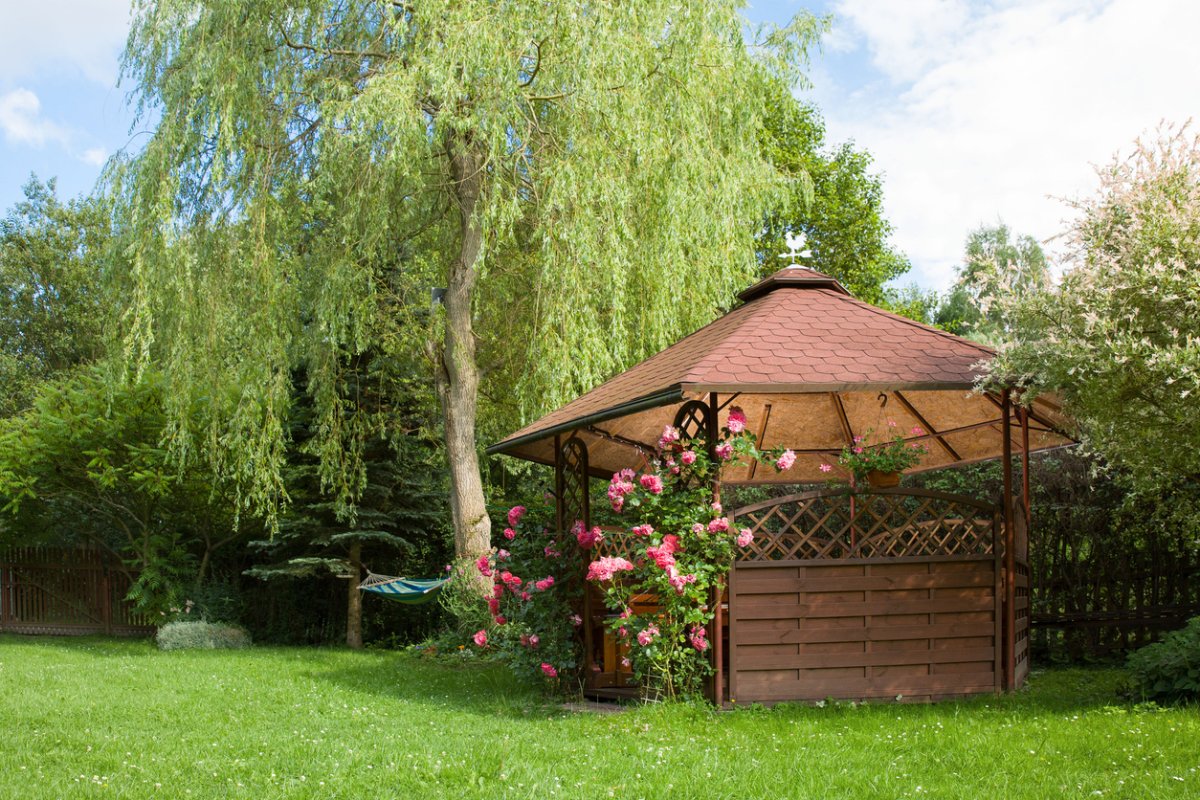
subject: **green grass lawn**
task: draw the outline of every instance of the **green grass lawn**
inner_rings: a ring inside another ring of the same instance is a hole
[[[646,706],[611,715],[566,712],[515,684],[503,669],[486,666],[450,667],[400,653],[271,648],[232,652],[158,652],[147,642],[0,637],[0,798],[126,797],[599,798],[687,797],[704,798],[919,798],[1200,797],[1200,713],[1196,709],[1150,710],[1126,706],[1115,693],[1121,672],[1063,669],[1034,675],[1030,689],[1015,696],[933,705],[748,708],[725,714],[690,706]]]

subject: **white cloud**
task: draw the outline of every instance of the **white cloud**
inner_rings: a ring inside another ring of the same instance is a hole
[[[0,26],[0,83],[11,83],[50,71],[78,71],[91,80],[110,87],[115,83],[119,55],[129,30],[131,0],[56,0],[52,2],[13,1],[4,3],[3,22]]]
[[[108,153],[106,148],[102,147],[92,147],[84,150],[80,156],[80,158],[83,162],[93,166],[102,166],[107,158]]]
[[[0,95],[0,130],[9,143],[39,147],[44,146],[48,141],[66,144],[68,136],[65,130],[42,116],[40,100],[35,93],[22,87]]]
[[[914,260],[914,278],[929,287],[947,287],[969,230],[1002,218],[1018,231],[1044,240],[1060,232],[1068,210],[1058,198],[1088,194],[1095,185],[1093,164],[1103,163],[1163,120],[1181,122],[1200,115],[1200,79],[1191,40],[1200,23],[1200,2],[1013,0],[972,7],[952,0],[929,0],[900,4],[877,0],[843,0],[838,7],[838,25],[856,36],[878,74],[854,85],[817,84],[816,99],[826,115],[831,139],[852,138],[872,152],[885,176],[887,211],[896,228],[896,244]]]
[[[79,151],[74,142],[79,138],[78,133],[43,116],[41,102],[36,93],[24,88],[18,88],[0,95],[0,132],[5,142],[11,145],[38,148],[51,144],[57,145],[75,158],[91,166],[102,166],[109,152],[103,147],[90,147]]]

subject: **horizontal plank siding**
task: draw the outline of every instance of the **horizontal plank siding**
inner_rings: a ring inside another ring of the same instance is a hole
[[[912,559],[886,561],[845,559],[781,561],[734,565],[730,578],[731,699],[736,703],[820,700],[830,696],[845,699],[933,699],[996,691],[997,629],[998,624],[996,558],[988,554],[968,559]]]

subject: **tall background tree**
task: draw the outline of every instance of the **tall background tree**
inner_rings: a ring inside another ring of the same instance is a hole
[[[1012,322],[1008,309],[1010,302],[1050,289],[1051,278],[1047,259],[1039,241],[1027,235],[1014,233],[1009,226],[1001,222],[993,226],[983,226],[971,232],[966,241],[964,261],[957,273],[956,281],[940,304],[934,316],[936,324],[951,332],[994,344],[1002,341]]]
[[[0,222],[0,416],[7,416],[28,408],[40,383],[100,357],[116,316],[111,280],[111,204],[100,196],[63,201],[58,198],[54,180],[42,182],[33,176],[24,188],[24,199],[15,205]]]
[[[764,99],[776,80],[790,81],[819,24],[806,15],[784,30],[765,30],[749,49],[736,2],[681,4],[657,0],[600,8],[584,3],[333,0],[213,2],[138,2],[125,62],[142,112],[159,117],[154,134],[124,177],[123,217],[136,233],[128,348],[138,361],[162,364],[174,398],[188,397],[198,385],[232,380],[247,390],[219,406],[205,447],[219,472],[231,476],[245,505],[269,513],[280,492],[292,367],[303,365],[317,411],[323,481],[349,503],[364,485],[364,468],[352,442],[370,431],[344,424],[339,391],[348,361],[366,349],[427,347],[441,410],[458,552],[466,555],[489,547],[489,527],[477,452],[481,354],[503,351],[505,383],[492,389],[518,415],[532,414],[699,326],[754,272],[753,226],[780,181],[759,148]],[[420,303],[387,304],[389,291],[414,299],[433,286],[447,290],[435,314],[419,316]],[[181,427],[171,441],[177,454],[197,448]]]
[[[768,212],[757,242],[764,272],[772,272],[780,266],[778,255],[787,251],[783,237],[788,231],[805,233],[812,256],[804,263],[841,281],[854,296],[869,303],[908,305],[885,285],[909,270],[909,260],[891,244],[892,226],[884,215],[882,178],[872,170],[873,160],[869,153],[848,141],[832,147],[826,140],[825,124],[817,108],[796,99],[787,85],[777,82],[764,110],[765,124],[761,135],[764,154],[791,180],[790,188]]]
[[[1161,487],[1180,480],[1193,481],[1200,473],[1200,283],[1200,140],[1185,128],[1164,128],[1153,138],[1139,142],[1132,154],[1099,170],[1099,192],[1076,203],[1077,218],[1069,233],[1066,269],[1060,284],[1046,291],[1015,297],[1003,310],[1012,320],[1012,336],[992,368],[994,375],[1016,377],[1035,390],[1044,387],[1059,389],[1080,426],[1086,443],[1113,465],[1122,468],[1134,486]]]

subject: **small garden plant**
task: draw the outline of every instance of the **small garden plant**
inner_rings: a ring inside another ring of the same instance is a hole
[[[918,465],[928,451],[921,442],[909,442],[893,420],[888,420],[888,433],[881,433],[872,428],[867,430],[864,434],[853,437],[853,442],[843,448],[837,459],[839,465],[854,478],[855,485],[861,485],[871,472],[890,473],[900,473]],[[921,427],[912,427],[911,436],[921,436],[926,433]],[[824,462],[820,468],[822,472],[832,472],[833,466]]]
[[[1128,665],[1137,688],[1143,698],[1169,702],[1194,701],[1200,700],[1200,616],[1191,619],[1185,627],[1165,635],[1161,641],[1139,649],[1129,656]]]
[[[251,638],[248,632],[240,626],[223,623],[212,623],[201,620],[172,621],[161,627],[156,634],[156,644],[160,650],[213,649],[242,649],[251,646]]]

